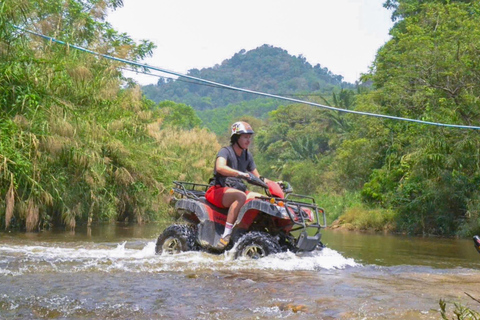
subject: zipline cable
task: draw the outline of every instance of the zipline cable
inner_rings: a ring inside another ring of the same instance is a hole
[[[135,62],[100,53],[78,46],[70,44],[60,40],[29,30],[13,25],[11,25],[17,29],[56,43],[108,59],[143,68],[149,69],[176,76],[193,80],[199,82],[208,84],[212,86],[257,95],[293,102],[298,103],[306,104],[335,111],[374,117],[394,120],[398,120],[416,123],[430,125],[445,127],[480,130],[480,126],[473,126],[449,124],[427,121],[372,113],[345,109],[324,105],[316,103],[293,98],[290,98],[278,95],[265,93],[257,91],[231,86],[187,75],[161,68]]]
[[[145,75],[160,78],[166,79],[170,79],[181,82],[191,84],[215,88],[218,88],[218,86],[214,86],[209,84],[200,83],[197,81],[190,81],[179,78],[170,77],[152,73],[145,72],[130,68],[122,67],[120,67],[120,69],[131,72],[144,74]],[[290,93],[275,93],[275,95],[288,96],[294,96],[309,97],[313,96],[323,98],[323,95],[318,93],[305,94],[297,93],[298,94],[293,93],[289,94]]]

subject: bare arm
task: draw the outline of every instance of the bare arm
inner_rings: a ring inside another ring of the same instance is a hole
[[[231,177],[248,177],[248,173],[246,173],[233,169],[227,165],[227,161],[225,158],[221,157],[217,157],[216,162],[216,168],[217,172],[224,176]],[[255,177],[260,178],[260,174],[256,168],[251,172]],[[270,180],[264,178],[264,181],[268,183]]]
[[[260,178],[260,175],[257,169],[255,169],[252,171],[251,172],[255,177]],[[263,178],[265,183],[267,183],[271,181],[272,180],[266,179],[268,178]]]
[[[216,162],[216,168],[217,172],[224,176],[231,177],[247,177],[248,173],[241,172],[237,170],[230,168],[232,167],[227,166],[227,161],[225,158],[221,157],[217,157]]]

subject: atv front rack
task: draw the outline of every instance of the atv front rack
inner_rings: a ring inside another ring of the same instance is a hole
[[[319,227],[326,228],[327,225],[325,212],[323,208],[318,207],[313,197],[309,196],[291,193],[287,193],[284,199],[276,199],[276,201],[283,201],[285,206],[292,209],[296,215],[294,218],[289,210],[286,211],[290,214],[290,218],[296,225],[301,224],[304,228],[307,224],[308,214],[301,208],[306,208],[315,213],[315,220]],[[322,213],[322,220],[320,220],[319,214]],[[296,198],[302,200],[293,200],[290,198]],[[309,202],[301,201],[305,199],[310,201]],[[315,227],[315,224],[310,224],[310,226]],[[323,225],[321,222],[323,219]]]
[[[296,242],[296,247],[301,251],[313,251],[321,242],[321,235],[320,230],[327,227],[326,217],[324,209],[317,206],[313,197],[291,193],[286,195],[285,200],[285,207],[292,209],[295,214],[294,216],[289,210],[286,210],[290,217],[290,218],[294,225],[291,232],[302,230]],[[314,215],[312,223],[308,222],[310,218],[305,210],[306,208]],[[290,200],[292,197],[311,200],[311,202],[298,201]],[[313,230],[314,235],[309,235],[308,229]],[[322,220],[320,220],[320,212],[322,215]],[[323,219],[323,225],[321,222]]]

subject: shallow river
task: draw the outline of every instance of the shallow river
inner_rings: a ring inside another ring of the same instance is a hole
[[[107,225],[74,232],[54,231],[28,234],[22,233],[0,233],[0,319],[436,319],[440,319],[439,300],[444,298],[451,313],[455,302],[480,311],[480,304],[472,300],[465,292],[480,300],[480,256],[474,248],[471,240],[423,238],[335,231],[324,231],[323,241],[328,247],[322,251],[298,256],[288,253],[279,254],[255,261],[234,260],[228,255],[215,255],[197,252],[160,256],[154,254],[155,239],[163,227],[154,225],[142,226]]]

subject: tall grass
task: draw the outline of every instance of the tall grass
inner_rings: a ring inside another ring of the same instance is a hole
[[[0,228],[17,227],[32,231],[59,224],[72,229],[80,223],[90,224],[96,221],[123,220],[142,222],[156,219],[164,214],[164,196],[165,184],[178,177],[185,167],[179,168],[165,157],[185,157],[185,150],[179,147],[184,141],[170,142],[169,148],[178,149],[178,154],[170,154],[161,148],[163,144],[148,133],[151,123],[162,125],[162,115],[154,110],[152,103],[144,99],[139,87],[133,85],[121,76],[120,63],[109,61],[18,31],[12,24],[53,36],[68,43],[79,44],[98,51],[136,60],[150,55],[153,45],[146,40],[138,45],[126,35],[117,33],[104,20],[106,13],[121,2],[72,1],[68,7],[36,1],[20,1],[6,0],[0,6],[0,192]],[[202,179],[210,163],[205,162],[203,166],[193,166],[188,175]],[[202,154],[192,154],[191,162],[197,164],[212,156],[209,149]],[[206,132],[198,132],[202,141],[212,141],[213,137]],[[159,132],[174,130],[158,127]]]
[[[361,205],[348,208],[344,214],[340,216],[336,223],[348,229],[363,230],[386,231],[391,231],[396,230],[395,215],[392,211],[384,209],[368,209]]]
[[[325,210],[327,217],[327,223],[330,224],[341,216],[345,213],[347,209],[353,206],[357,206],[361,204],[360,194],[359,193],[344,191],[346,192],[335,192],[331,190],[327,192],[325,189],[322,193],[317,191],[315,198],[317,204]]]
[[[118,107],[108,107],[112,114],[96,120],[79,121],[78,114],[71,114],[64,108],[56,106],[38,110],[36,119],[44,119],[40,122],[20,115],[15,116],[16,121],[7,121],[2,128],[10,126],[2,131],[2,141],[10,141],[9,145],[2,144],[1,188],[5,191],[5,196],[0,202],[0,206],[4,208],[0,213],[4,218],[1,223],[5,228],[18,227],[31,231],[54,225],[62,225],[73,230],[78,223],[92,224],[96,221],[127,221],[141,223],[165,218],[167,214],[166,192],[173,180],[187,180],[206,183],[213,172],[213,162],[219,145],[214,134],[199,128],[188,130],[162,125],[163,121],[155,110],[146,109],[135,87],[131,93],[123,92],[119,96]],[[19,166],[17,158],[21,158],[23,166]],[[92,114],[86,113],[82,117],[90,118]],[[10,139],[4,139],[8,133]]]

